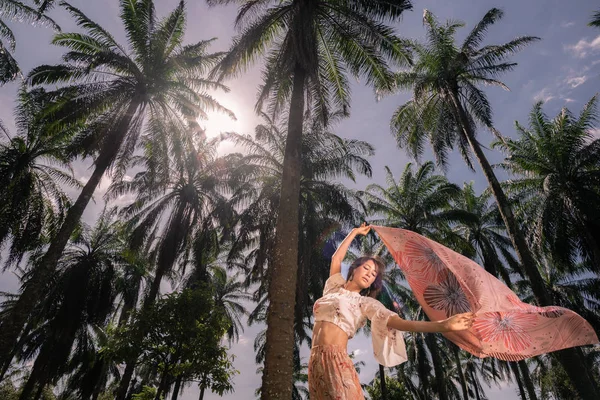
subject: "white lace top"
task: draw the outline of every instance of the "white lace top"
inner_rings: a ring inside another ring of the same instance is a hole
[[[346,282],[342,275],[338,273],[329,277],[324,287],[323,296],[314,303],[313,311],[315,322],[322,321],[333,323],[339,327],[352,339],[358,328],[365,325],[367,317],[371,322],[371,335],[375,359],[381,364],[387,367],[398,365],[407,360],[405,345],[401,332],[387,327],[388,319],[396,313],[387,309],[378,301],[370,297],[363,296],[356,292],[348,291],[342,287]]]

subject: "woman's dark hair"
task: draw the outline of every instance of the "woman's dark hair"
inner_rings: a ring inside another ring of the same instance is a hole
[[[365,256],[357,258],[349,267],[347,278],[347,282],[353,280],[354,270],[361,266],[368,261],[371,260],[375,263],[377,270],[377,275],[374,282],[366,289],[361,290],[360,293],[362,296],[366,296],[374,298],[377,298],[382,289],[383,285],[383,276],[385,268],[385,264],[379,257],[373,256]]]

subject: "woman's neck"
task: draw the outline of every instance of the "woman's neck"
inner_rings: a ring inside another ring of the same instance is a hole
[[[361,293],[359,292],[363,289],[362,288],[358,286],[355,282],[351,281],[347,281],[345,285],[344,286],[345,289],[352,292]]]

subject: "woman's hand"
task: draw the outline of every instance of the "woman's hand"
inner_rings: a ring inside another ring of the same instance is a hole
[[[366,235],[370,231],[371,227],[365,223],[362,223],[360,227],[354,228],[354,230],[356,233],[357,234]]]
[[[460,331],[468,329],[472,327],[474,319],[474,312],[469,312],[455,315],[445,320],[440,321],[447,332],[448,331]]]

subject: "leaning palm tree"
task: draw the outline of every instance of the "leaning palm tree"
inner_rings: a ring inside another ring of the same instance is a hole
[[[497,144],[505,151],[507,158],[500,165],[514,177],[505,183],[508,191],[514,193],[523,211],[534,247],[540,251],[549,250],[556,261],[573,265],[582,257],[593,270],[600,271],[600,217],[597,212],[600,201],[600,140],[592,134],[597,117],[597,98],[593,97],[584,107],[578,117],[564,107],[552,121],[543,113],[541,101],[534,105],[529,117],[529,128],[516,123],[518,137]]]
[[[10,21],[19,21],[46,26],[59,30],[59,28],[54,21],[44,14],[46,7],[41,7],[37,10],[25,4],[19,0],[0,0],[0,84],[4,84],[17,78],[21,72],[18,64],[11,54],[16,48],[16,39],[13,32],[7,24]]]
[[[68,149],[73,132],[68,130],[54,131],[48,128],[48,124],[38,117],[47,103],[44,99],[45,92],[42,88],[28,92],[22,87],[18,95],[18,103],[15,113],[17,132],[13,137],[0,123],[0,129],[5,136],[0,141],[0,187],[4,189],[0,193],[0,245],[10,243],[9,256],[3,269],[20,260],[27,250],[32,250],[43,243],[62,220],[70,202],[61,185],[78,187],[79,183],[73,178],[69,163],[70,159]]]
[[[503,219],[520,260],[530,269],[530,276],[536,286],[536,295],[541,302],[549,303],[549,299],[541,283],[532,257],[505,195],[476,137],[477,124],[492,129],[492,111],[485,95],[478,85],[485,84],[507,87],[495,78],[499,75],[514,68],[516,64],[503,61],[510,55],[538,38],[528,36],[517,38],[505,44],[478,47],[489,27],[503,16],[503,12],[497,9],[491,9],[467,36],[462,45],[457,46],[454,38],[456,31],[464,23],[450,22],[442,26],[429,11],[425,11],[423,21],[427,31],[428,42],[414,44],[414,50],[417,58],[411,70],[397,74],[398,88],[413,90],[413,99],[400,107],[394,115],[391,124],[400,147],[405,147],[412,156],[419,157],[424,149],[424,141],[429,140],[438,164],[446,165],[448,152],[457,146],[469,168],[473,168],[471,158],[473,152],[482,168],[498,204]]]
[[[57,102],[48,111],[50,118],[60,116],[60,120],[52,123],[61,126],[89,120],[101,115],[98,121],[76,138],[76,142],[83,147],[83,155],[95,155],[94,170],[52,241],[26,292],[20,298],[14,313],[3,319],[0,328],[0,361],[4,361],[11,348],[16,342],[36,299],[40,298],[42,285],[52,274],[67,243],[103,176],[111,167],[117,178],[124,173],[132,153],[136,148],[144,121],[149,114],[174,124],[181,124],[181,116],[193,125],[198,117],[205,117],[205,110],[216,109],[229,112],[204,91],[215,89],[227,89],[222,85],[204,78],[204,74],[220,60],[221,54],[206,53],[211,40],[183,46],[186,16],[184,1],[180,2],[176,9],[164,19],[156,18],[153,0],[120,0],[121,19],[128,37],[130,51],[116,41],[111,34],[76,8],[66,3],[62,3],[82,29],[84,33],[62,33],[55,36],[52,42],[69,50],[63,57],[65,63],[53,66],[43,65],[35,68],[27,78],[31,85],[51,85],[62,83],[67,85],[48,94]]]
[[[395,37],[392,29],[380,21],[396,21],[405,10],[411,7],[410,1],[403,0],[391,2],[382,0],[343,2],[332,0],[303,1],[299,0],[272,1],[210,0],[211,3],[241,3],[241,7],[236,20],[236,26],[241,32],[221,64],[220,75],[227,76],[239,73],[261,56],[265,56],[264,78],[258,94],[257,110],[262,110],[264,104],[270,100],[270,113],[276,115],[287,105],[288,126],[276,236],[272,279],[269,284],[268,343],[262,398],[290,398],[292,377],[293,322],[289,315],[294,306],[294,299],[288,295],[295,291],[298,254],[298,233],[302,134],[305,114],[309,111],[326,123],[330,112],[340,110],[347,113],[350,98],[347,71],[366,78],[367,83],[379,88],[389,89],[392,82],[387,61],[405,63],[407,59],[403,42]]]
[[[391,124],[399,145],[406,148],[416,158],[424,151],[424,141],[429,140],[438,163],[445,165],[449,151],[457,146],[468,166],[472,168],[471,155],[474,153],[490,186],[514,249],[521,263],[524,272],[531,281],[534,295],[538,303],[543,306],[551,305],[552,299],[545,287],[537,263],[530,250],[509,202],[476,136],[477,124],[490,129],[498,135],[493,127],[491,106],[479,85],[494,85],[506,88],[504,84],[496,79],[501,74],[514,68],[516,64],[505,61],[507,57],[538,39],[530,36],[520,37],[502,45],[479,46],[490,26],[501,18],[503,14],[499,9],[491,9],[467,36],[461,46],[455,44],[455,33],[462,23],[451,22],[441,25],[429,11],[425,11],[423,20],[427,30],[427,43],[414,43],[415,63],[412,70],[398,73],[397,84],[399,88],[412,90],[413,98],[398,109],[393,117]],[[576,350],[570,349],[557,353],[583,398],[598,397],[593,382],[577,372],[577,365],[580,361]]]

